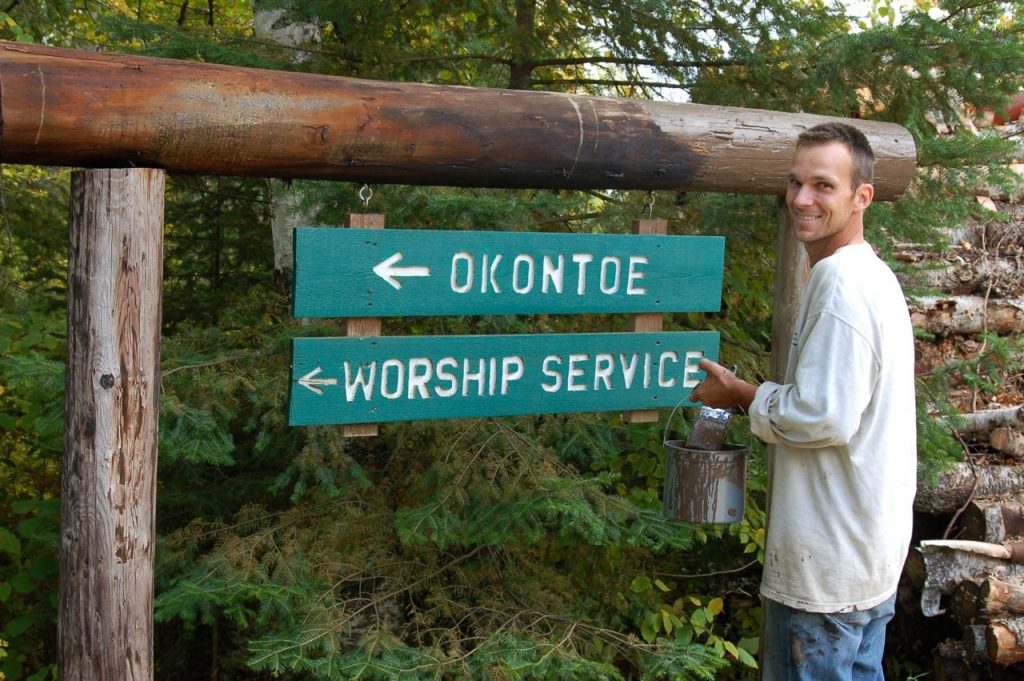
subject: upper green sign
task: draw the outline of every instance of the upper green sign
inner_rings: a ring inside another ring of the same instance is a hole
[[[717,237],[413,230],[394,229],[302,228],[295,229],[295,281],[294,314],[298,317],[368,317],[422,315],[712,311],[720,309],[725,239]]]

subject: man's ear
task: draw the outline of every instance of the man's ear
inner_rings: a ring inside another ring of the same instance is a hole
[[[862,211],[866,210],[873,200],[874,192],[874,188],[873,184],[867,183],[863,183],[855,189],[854,204],[855,208]]]

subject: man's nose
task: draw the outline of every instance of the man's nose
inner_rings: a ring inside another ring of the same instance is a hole
[[[796,189],[792,198],[792,202],[794,205],[803,206],[810,205],[813,201],[813,195],[809,188],[805,185],[803,185]]]

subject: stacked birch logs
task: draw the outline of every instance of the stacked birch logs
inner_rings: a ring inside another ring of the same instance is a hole
[[[937,681],[969,681],[1024,679],[1024,464],[1024,408],[1019,388],[980,399],[977,391],[950,385],[950,398],[965,412],[950,427],[964,444],[966,458],[932,482],[921,481],[916,501],[918,546],[913,547],[906,566],[904,591],[912,594],[922,618],[915,625],[947,636],[933,647],[931,678]],[[1023,177],[1016,192],[981,187],[977,199],[997,220],[976,222],[951,235],[952,249],[936,264],[934,255],[907,247],[897,257],[911,264],[916,276],[904,280],[904,286],[934,289],[937,294],[910,298],[914,327],[934,335],[934,342],[918,340],[919,371],[928,371],[951,354],[960,360],[986,350],[986,341],[978,334],[1019,335],[1024,329],[1024,165],[1017,163],[1007,170]]]
[[[951,637],[938,646],[933,655],[933,678],[939,681],[998,679],[1020,679],[1024,673],[1019,663],[1024,662],[1024,541],[1018,536],[1024,532],[1024,500],[976,499],[971,501],[962,516],[961,535],[980,539],[924,540],[911,552],[906,571],[908,581],[920,595],[920,608],[925,618],[948,617],[956,625],[960,638]],[[1007,532],[1014,532],[1018,538],[1008,538]]]

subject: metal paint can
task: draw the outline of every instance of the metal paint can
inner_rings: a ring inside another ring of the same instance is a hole
[[[714,524],[734,523],[743,520],[744,510],[747,448],[739,445],[724,444],[722,450],[712,451],[687,448],[685,442],[680,440],[664,440],[667,455],[664,486],[663,513],[668,518],[691,523]]]

